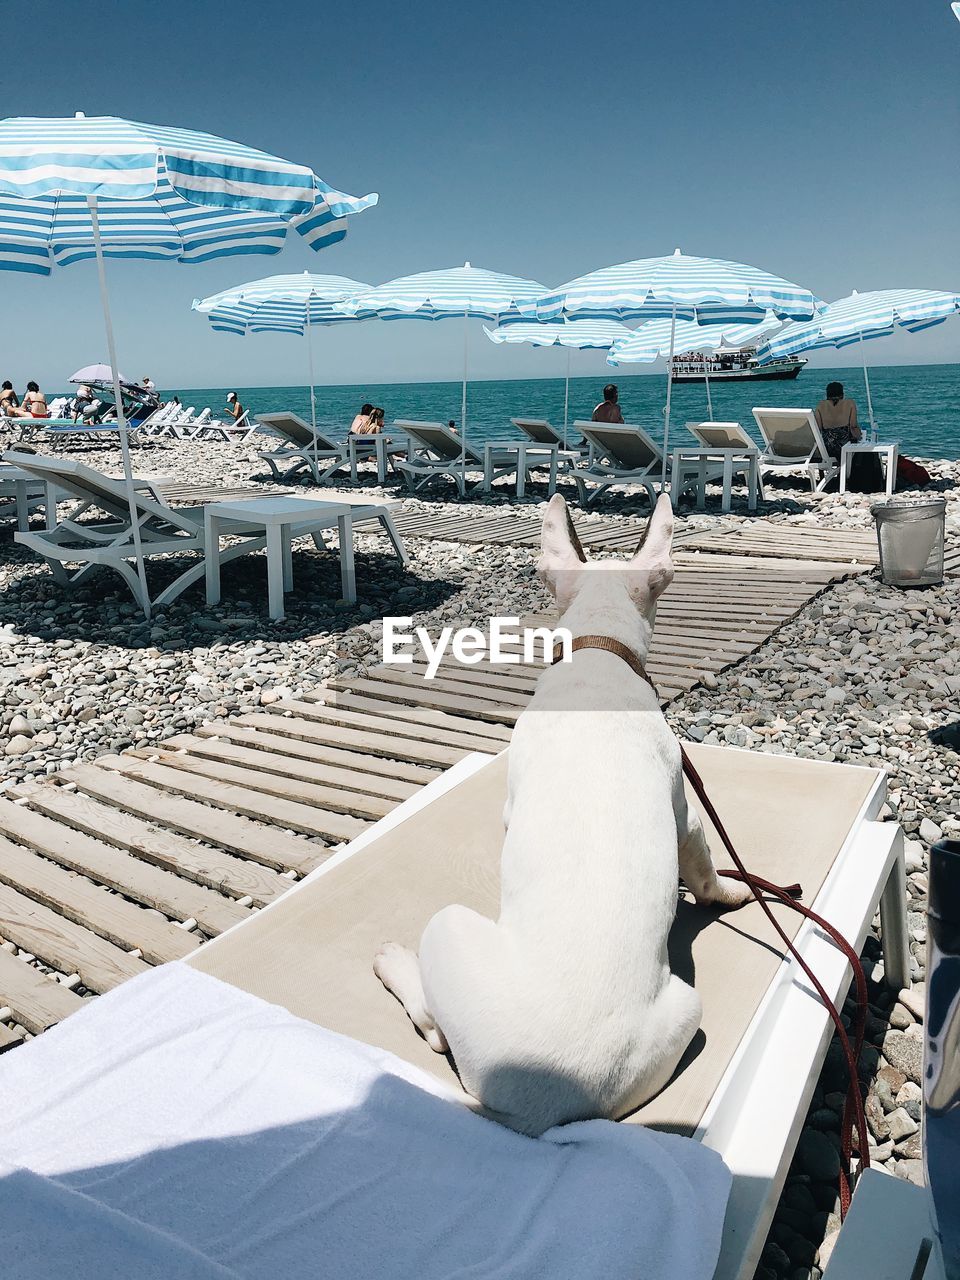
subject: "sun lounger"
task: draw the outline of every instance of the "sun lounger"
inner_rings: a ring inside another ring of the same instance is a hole
[[[258,423],[251,419],[250,411],[246,410],[235,420],[217,420],[209,416],[202,422],[198,418],[196,429],[191,438],[218,439],[228,443],[244,443],[258,428]],[[210,411],[205,411],[209,415]]]
[[[740,450],[755,453],[757,445],[739,422],[687,422],[686,427],[701,449],[732,450]],[[740,461],[734,458],[731,462],[730,479],[738,475],[742,475],[745,483],[749,484],[750,462]],[[757,483],[760,499],[764,497],[758,462]],[[725,502],[729,504],[729,491],[725,490]],[[725,505],[724,510],[728,510],[730,505]]]
[[[562,431],[552,425],[548,420],[529,418],[511,418],[511,423],[531,439],[537,443],[549,445],[556,445],[561,449],[575,450],[580,453],[586,453],[586,446],[581,442],[580,447],[574,443],[565,444]],[[574,423],[574,428],[568,434],[568,442],[571,435],[580,435],[579,429]]]
[[[293,412],[278,412],[259,415],[259,425],[286,442],[282,449],[257,453],[258,457],[267,463],[274,478],[278,480],[286,479],[303,470],[309,470],[317,484],[323,484],[338,471],[349,466],[347,446],[338,443],[319,430],[315,432],[310,425]]]
[[[811,491],[821,492],[839,472],[838,464],[829,454],[813,410],[805,409],[760,407],[751,410],[766,446],[759,461],[761,471],[788,470],[804,470],[809,478]]]
[[[75,499],[75,507],[54,523],[48,510],[48,529],[42,532],[17,532],[14,539],[46,559],[58,583],[74,586],[102,567],[115,570],[124,580],[145,611],[149,605],[134,564],[135,551],[127,484],[121,479],[112,479],[80,463],[9,451],[3,457],[63,497]],[[202,553],[151,601],[154,605],[164,606],[204,577],[206,552],[205,513],[209,504],[172,508],[165,503],[155,482],[136,481],[135,494],[142,554],[145,558],[194,551]],[[240,541],[217,551],[220,567],[238,557],[269,545],[264,523],[251,513],[249,526],[241,519],[230,518],[229,536]],[[356,520],[351,512],[351,529],[367,521],[378,522],[391,541],[401,564],[408,561],[390,514],[389,504],[358,503],[336,494],[336,503],[356,509]],[[315,503],[319,514],[303,521],[303,533],[309,533],[318,549],[325,548],[322,527],[337,522],[326,519],[330,502]],[[101,511],[107,521],[78,523],[80,515]],[[250,507],[268,501],[254,495]],[[348,554],[352,565],[352,546]]]
[[[399,461],[396,465],[412,493],[421,489],[435,479],[446,477],[453,480],[461,497],[466,497],[467,472],[484,472],[484,461],[481,453],[442,423],[411,420],[396,420],[392,426],[406,432],[409,439],[408,459]],[[493,471],[492,479],[517,472],[518,456],[507,452],[499,454],[495,452],[492,458]]]
[[[97,423],[69,420],[65,421],[47,421],[43,423],[43,429],[32,438],[35,442],[43,444],[54,444],[58,441],[64,441],[70,448],[83,441],[96,441],[109,445],[119,440],[120,429],[126,430],[128,443],[132,448],[142,444],[140,428],[128,423],[122,429],[117,421]]]
[[[33,511],[45,505],[46,487],[43,482],[37,480],[21,469],[10,464],[0,463],[0,519],[14,518],[18,530],[24,531],[29,529],[30,516]]]
[[[578,420],[573,424],[591,447],[590,462],[586,468],[574,470],[573,477],[578,489],[580,503],[584,507],[597,500],[605,490],[615,485],[643,487],[652,505],[656,500],[660,487],[663,470],[662,449],[642,427],[634,424],[614,425]],[[666,477],[670,478],[669,458]]]
[[[449,1059],[433,1053],[413,1029],[400,1005],[381,988],[371,969],[373,955],[385,938],[416,947],[425,922],[441,907],[457,901],[495,918],[499,909],[499,872],[507,764],[505,755],[476,759],[476,772],[381,835],[376,826],[317,869],[303,884],[192,955],[189,965],[331,1030],[389,1051],[458,1090]],[[779,942],[757,905],[720,917],[683,902],[671,938],[671,967],[697,987],[704,1005],[702,1029],[670,1085],[628,1120],[692,1136],[722,1154],[734,1177],[717,1280],[746,1280],[753,1276],[830,1038],[830,1018],[793,961],[782,962]],[[881,912],[886,982],[895,990],[909,983],[902,834],[895,824],[878,821],[884,798],[884,772],[724,748],[687,747],[743,859],[757,874],[783,884],[800,879],[805,899],[860,948],[878,904]],[[832,998],[840,1000],[851,978],[844,956],[813,927],[791,911],[773,908]],[[704,822],[718,866],[729,865],[711,823]],[[803,823],[783,821],[802,811]]]

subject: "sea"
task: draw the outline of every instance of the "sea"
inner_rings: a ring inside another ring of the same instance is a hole
[[[898,441],[902,452],[915,458],[960,458],[960,364],[877,366],[868,372],[880,441]],[[343,437],[363,401],[383,407],[387,424],[397,418],[461,423],[461,382],[437,382],[317,386],[317,425],[336,438]],[[760,441],[751,411],[754,406],[811,407],[823,396],[827,382],[837,380],[857,403],[861,424],[868,420],[862,366],[834,368],[806,368],[795,381],[711,383],[714,421],[738,421]],[[509,420],[518,416],[546,418],[562,429],[564,414],[564,378],[472,381],[468,387],[467,432],[471,440],[511,438],[516,433]],[[255,414],[288,409],[310,420],[310,395],[307,386],[242,387],[166,388],[165,398],[176,393],[185,405],[210,406],[216,413],[223,407],[228,389],[236,389],[243,405]],[[666,375],[627,375],[611,370],[611,381],[618,383],[624,420],[644,426],[656,439],[662,436]],[[683,423],[708,419],[706,394],[703,384],[673,386],[671,414],[671,442],[682,442],[687,438]],[[570,378],[570,419],[589,418],[607,379],[603,376]]]

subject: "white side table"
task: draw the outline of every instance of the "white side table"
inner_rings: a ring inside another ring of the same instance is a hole
[[[862,440],[844,445],[841,449],[839,488],[841,494],[845,493],[848,477],[854,454],[859,453],[874,454],[884,459],[886,490],[886,498],[892,497],[896,481],[898,453],[898,445],[877,443]]]
[[[483,448],[484,476],[482,487],[483,492],[491,492],[495,464],[499,461],[493,456],[497,454],[510,456],[516,454],[516,491],[518,499],[525,495],[525,486],[529,470],[537,466],[549,465],[548,495],[552,496],[555,491],[560,449],[558,445],[532,441],[513,440],[485,441]]]
[[[390,453],[405,452],[405,448],[392,442],[381,432],[366,435],[348,434],[347,442],[351,478],[355,483],[358,478],[358,461],[369,457],[372,452],[375,456],[378,482],[382,485],[386,482]]]
[[[206,506],[204,512],[206,600],[209,606],[220,601],[220,538],[231,523],[242,526],[246,533],[262,527],[266,538],[269,613],[272,620],[281,620],[284,616],[284,592],[293,589],[291,540],[295,537],[311,535],[318,546],[324,546],[320,531],[336,523],[339,533],[342,592],[344,599],[352,604],[357,599],[355,578],[352,511],[351,505],[293,497],[263,497],[244,501],[214,503]]]
[[[675,506],[684,485],[685,474],[695,474],[697,479],[697,493],[696,502],[698,509],[704,509],[706,482],[715,475],[720,465],[722,478],[722,494],[721,511],[730,512],[732,497],[732,480],[735,472],[746,472],[748,495],[748,509],[755,512],[757,504],[759,449],[742,447],[730,448],[684,448],[673,450],[670,493]]]
[[[15,466],[8,464],[0,464],[0,497],[12,492],[15,502],[16,524],[18,531],[28,531],[29,527],[31,506],[36,505],[45,495],[49,506],[49,494],[46,490],[44,482]]]

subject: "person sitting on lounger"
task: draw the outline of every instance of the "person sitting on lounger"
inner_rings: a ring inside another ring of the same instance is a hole
[[[592,421],[601,423],[614,424],[623,424],[624,420],[618,401],[618,387],[614,384],[609,384],[604,387],[603,394],[603,401],[596,406],[592,414]]]
[[[861,438],[861,431],[858,423],[856,403],[851,399],[845,397],[843,385],[838,382],[831,382],[826,389],[826,398],[819,402],[814,410],[817,423],[820,428],[828,452],[834,459],[840,459],[842,449],[845,444],[858,442]]]
[[[48,408],[46,400],[38,385],[35,381],[30,381],[27,385],[27,389],[21,405],[17,407],[12,407],[8,410],[9,416],[23,418],[34,418],[43,419],[49,416]]]
[[[384,420],[385,412],[382,407],[374,407],[371,411],[367,430],[367,434],[378,434],[383,432],[385,424]]]
[[[235,391],[230,391],[227,395],[226,411],[233,419],[236,423],[243,416],[245,411]]]
[[[370,434],[370,425],[371,415],[374,410],[374,406],[369,403],[364,403],[361,407],[359,412],[352,421],[350,428],[350,434],[363,435]]]
[[[8,380],[4,380],[0,389],[0,416],[16,416],[15,412],[19,407],[19,400],[13,388],[12,383]]]

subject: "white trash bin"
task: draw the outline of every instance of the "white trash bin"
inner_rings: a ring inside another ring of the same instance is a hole
[[[946,501],[941,498],[909,501],[895,500],[872,505],[871,512],[876,522],[882,582],[902,588],[939,585],[944,579],[944,544]]]

